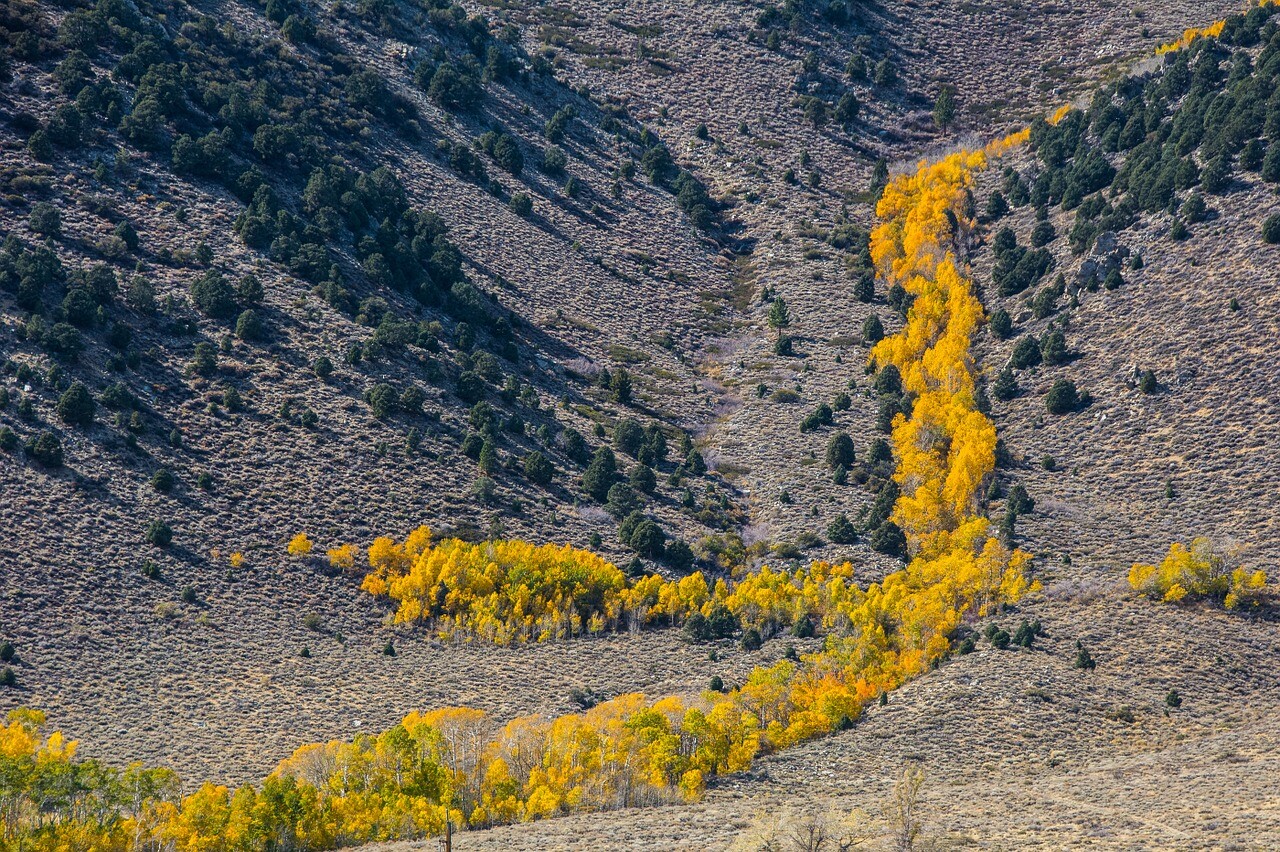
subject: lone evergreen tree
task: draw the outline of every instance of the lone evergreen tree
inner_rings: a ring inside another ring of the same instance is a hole
[[[788,327],[791,323],[788,308],[785,301],[782,297],[777,297],[772,304],[768,313],[767,320],[770,326],[776,330],[780,330]]]
[[[948,130],[955,118],[957,108],[954,87],[948,84],[941,87],[933,108],[933,118],[937,127],[944,132]]]

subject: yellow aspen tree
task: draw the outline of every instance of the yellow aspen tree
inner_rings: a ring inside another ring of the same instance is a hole
[[[313,545],[305,532],[299,532],[289,541],[287,549],[289,554],[296,556],[305,556],[311,552]]]

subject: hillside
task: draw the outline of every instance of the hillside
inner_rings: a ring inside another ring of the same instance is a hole
[[[1131,9],[972,3],[850,4],[401,4],[33,5],[13,0],[0,21],[9,34],[0,121],[5,245],[0,257],[0,513],[8,530],[0,635],[18,650],[0,707],[38,706],[93,759],[173,766],[189,794],[203,782],[256,783],[301,744],[386,730],[413,709],[480,707],[499,724],[532,712],[554,717],[620,694],[695,696],[715,676],[731,691],[761,669],[820,648],[788,624],[765,624],[759,651],[725,639],[709,649],[668,627],[502,647],[389,623],[391,605],[360,590],[363,554],[379,535],[402,539],[419,524],[461,538],[565,542],[602,553],[635,580],[645,572],[739,582],[761,566],[851,560],[859,583],[886,581],[904,562],[877,534],[897,498],[891,417],[919,402],[866,365],[877,335],[904,335],[911,299],[893,291],[867,246],[884,180],[1031,123],[1031,139],[974,173],[971,228],[956,233],[988,321],[976,331],[969,358],[1000,449],[973,502],[1007,544],[1025,549],[1038,590],[955,633],[1037,619],[1045,630],[1030,646],[962,652],[867,706],[854,726],[759,757],[749,770],[712,778],[702,801],[493,827],[455,838],[460,848],[567,848],[590,836],[600,848],[764,848],[762,836],[823,827],[889,837],[883,810],[905,765],[924,765],[923,840],[1054,849],[1087,836],[1098,847],[1271,844],[1275,690],[1264,673],[1280,654],[1269,615],[1137,599],[1124,578],[1133,562],[1158,562],[1171,543],[1204,535],[1248,568],[1272,568],[1275,381],[1275,271],[1262,222],[1275,213],[1273,23],[1264,9],[1231,20],[1223,34],[1152,61],[1154,47],[1239,9],[1234,2]],[[1044,400],[1060,378],[1089,396],[1055,414]],[[593,496],[591,460],[606,446],[620,467]],[[828,447],[847,433],[856,459],[837,471]],[[350,542],[358,560],[347,569],[322,552]],[[955,117],[934,118],[942,86],[955,94]],[[315,542],[309,556],[285,552],[298,532]],[[630,535],[645,520],[662,532],[658,540]],[[1079,641],[1098,669],[1075,668]],[[1023,487],[1035,508],[1010,511]],[[378,849],[435,848],[428,839]]]
[[[715,244],[696,230],[671,194],[646,182],[624,181],[610,194],[628,145],[605,140],[600,107],[534,72],[488,88],[482,109],[453,116],[413,82],[413,56],[456,43],[446,20],[412,47],[338,18],[327,38],[289,47],[256,9],[242,8],[244,33],[210,49],[281,52],[282,64],[262,85],[286,87],[290,65],[312,75],[300,86],[335,87],[337,120],[369,126],[334,146],[354,169],[373,162],[401,177],[403,197],[438,217],[436,248],[412,246],[389,280],[340,237],[322,244],[337,264],[316,270],[280,254],[287,245],[248,245],[231,227],[246,208],[218,182],[237,169],[267,177],[274,193],[302,195],[301,212],[323,222],[334,210],[306,199],[314,183],[303,163],[273,171],[256,134],[230,126],[216,132],[250,149],[217,155],[226,165],[177,168],[169,159],[83,117],[78,139],[33,153],[32,115],[78,115],[86,78],[106,72],[123,47],[107,47],[87,66],[46,39],[44,59],[13,82],[6,172],[12,212],[7,253],[5,422],[22,445],[48,432],[59,439],[62,465],[42,465],[21,448],[4,455],[9,575],[6,634],[33,668],[23,679],[24,703],[108,709],[100,719],[132,719],[123,729],[139,732],[156,721],[149,760],[192,759],[169,749],[227,725],[226,704],[198,710],[179,698],[239,680],[245,659],[267,667],[231,719],[246,711],[245,749],[269,733],[253,720],[259,701],[278,711],[295,702],[269,698],[272,678],[294,678],[292,658],[311,637],[302,615],[324,614],[326,636],[346,635],[355,647],[382,648],[377,608],[346,609],[337,599],[355,600],[355,584],[283,562],[283,543],[302,530],[326,547],[407,532],[422,521],[472,534],[546,535],[586,545],[593,532],[620,554],[612,520],[600,509],[578,508],[577,480],[590,453],[625,419],[659,426],[667,435],[652,512],[693,541],[720,531],[741,511],[714,480],[674,479],[683,433],[714,409],[691,363],[718,314],[731,309]],[[517,178],[470,149],[471,138],[499,121],[521,138],[529,159],[548,147],[543,125],[558,113],[566,130],[557,149],[571,154],[559,176],[525,166]],[[397,113],[382,115],[351,103],[328,61],[375,50]],[[57,414],[57,403],[77,381],[96,398],[94,422],[79,427]],[[340,679],[372,700],[387,688],[360,673],[367,663],[339,654]],[[136,716],[135,689],[176,696],[171,714]],[[225,120],[194,105],[195,91],[177,113],[175,132]],[[59,261],[43,281],[25,272],[46,234]],[[594,380],[602,369],[633,375],[630,405]],[[547,487],[524,474],[524,461],[534,451],[551,461]],[[173,544],[151,549],[143,536],[155,520],[172,530]],[[521,190],[536,201],[527,217],[509,211],[508,199]],[[203,313],[194,302],[195,284],[211,281],[213,294]],[[81,665],[105,675],[86,684],[64,677]],[[48,14],[26,31],[51,36],[56,17]],[[257,315],[256,332],[239,334],[242,308]],[[476,437],[494,421],[492,461]],[[226,296],[252,275],[261,294]],[[72,294],[95,293],[81,320]],[[278,734],[284,749],[300,734],[288,724]],[[191,739],[162,735],[174,723],[188,728]],[[285,88],[280,111],[304,105]],[[377,411],[370,394],[381,387],[389,400]],[[213,365],[193,367],[202,344]],[[418,276],[416,295],[397,276]],[[476,401],[497,413],[477,420]],[[192,51],[180,35],[169,50]]]

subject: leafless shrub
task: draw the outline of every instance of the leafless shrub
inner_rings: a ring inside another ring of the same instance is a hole
[[[608,513],[602,507],[590,505],[580,506],[576,510],[580,518],[588,524],[601,525],[606,525],[611,524],[612,520]]]
[[[1054,581],[1046,587],[1045,594],[1048,599],[1058,601],[1069,601],[1081,604],[1086,604],[1102,599],[1113,600],[1128,593],[1127,584],[1119,576],[1103,575],[1102,576],[1073,578]]]

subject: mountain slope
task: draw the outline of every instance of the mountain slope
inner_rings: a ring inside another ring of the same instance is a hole
[[[232,55],[243,65],[278,60],[279,109],[329,141],[324,157],[294,144],[258,152],[255,133],[237,131],[231,162],[255,165],[299,223],[290,237],[304,245],[327,218],[306,196],[311,168],[334,156],[369,175],[385,165],[403,185],[407,206],[439,214],[460,272],[428,253],[415,286],[369,260],[383,222],[330,223],[325,269],[275,237],[246,246],[242,214],[264,207],[177,156],[176,138],[206,139],[226,102],[194,98],[164,124],[165,144],[141,148],[118,130],[141,85],[87,94],[81,144],[31,142],[65,134],[74,73],[66,8],[9,6],[13,50],[2,125],[7,233],[20,239],[0,301],[7,398],[0,417],[20,441],[57,434],[66,464],[44,468],[21,446],[0,455],[6,574],[0,632],[21,654],[2,706],[40,705],[94,757],[174,764],[187,780],[255,781],[300,743],[385,729],[410,709],[469,703],[501,717],[574,710],[573,688],[658,695],[700,690],[714,674],[732,683],[782,656],[784,641],[713,658],[667,631],[518,649],[442,644],[383,624],[385,609],[319,555],[327,547],[405,533],[422,522],[477,538],[498,534],[595,546],[622,565],[635,554],[579,484],[586,460],[571,453],[562,430],[573,427],[594,447],[614,443],[623,417],[660,426],[671,448],[645,510],[698,553],[701,567],[853,558],[869,580],[900,565],[865,541],[834,543],[827,526],[843,514],[860,526],[880,481],[868,460],[881,411],[861,330],[874,314],[891,334],[901,321],[881,283],[867,302],[857,296],[876,160],[899,163],[999,132],[1083,95],[1182,30],[1236,4],[1145,10],[938,3],[827,12],[805,5],[472,6],[492,18],[484,34],[449,7],[171,7],[166,49]],[[1017,339],[1064,323],[1069,362],[1017,371],[1020,393],[991,407],[1010,460],[988,505],[998,519],[1007,488],[1024,484],[1037,507],[1017,520],[1015,540],[1034,553],[1047,592],[999,621],[1042,618],[1049,635],[1033,652],[980,649],[905,687],[853,729],[761,761],[753,775],[723,780],[700,805],[567,818],[467,835],[467,848],[565,848],[586,834],[605,846],[717,847],[754,831],[758,810],[880,808],[904,762],[925,762],[927,833],[959,842],[1054,848],[1088,833],[1099,845],[1190,844],[1221,835],[1266,844],[1271,760],[1270,623],[1235,614],[1123,600],[1129,564],[1159,559],[1170,542],[1205,533],[1260,568],[1274,556],[1270,530],[1273,278],[1259,228],[1275,201],[1264,177],[1240,168],[1184,242],[1167,233],[1179,211],[1143,210],[1113,240],[1144,259],[1116,289],[1089,290],[1080,264],[1108,261],[1110,236],[1076,254],[1068,243],[1078,209],[1046,204],[1054,269],[1025,292],[998,294],[995,236],[1007,224],[1028,247],[1036,204],[988,218],[986,204],[1007,178],[995,168],[981,177],[974,202],[984,221],[970,257],[990,313],[1005,308],[1017,333],[981,339],[976,356],[992,388]],[[477,109],[430,95],[438,67],[488,64],[492,47],[521,70],[487,81]],[[265,293],[213,318],[194,307],[192,284],[214,269],[234,286],[252,271]],[[482,396],[500,413],[488,486],[482,485],[476,422],[463,373],[484,375]],[[32,310],[19,278],[47,235],[67,270]],[[1093,393],[1092,406],[1062,417],[1047,415],[1043,395],[1063,376]],[[101,261],[114,270],[121,291],[84,310],[70,295],[102,280],[74,270]],[[58,400],[78,380],[100,403],[92,426],[63,422]],[[851,434],[860,464],[838,485],[823,456],[835,431]],[[372,411],[376,385],[422,390],[421,410]],[[941,82],[958,90],[957,126],[940,133],[929,113]],[[537,167],[566,104],[565,172]],[[1060,310],[1037,319],[1028,300],[1064,273]],[[88,63],[99,83],[128,52],[115,42]],[[660,140],[676,163],[656,185],[643,174]],[[600,367],[631,374],[631,403],[597,381]],[[235,337],[236,317],[249,306],[267,326],[261,339]],[[77,312],[86,351],[71,360],[60,323]],[[535,449],[555,466],[549,488],[523,473]],[[304,530],[318,543],[311,559],[289,559],[285,542]],[[159,315],[136,310],[134,273],[154,288]],[[1008,160],[1031,182],[1045,167],[1035,148]],[[174,544],[157,549],[143,538],[153,519],[170,524]],[[190,372],[198,341],[214,346],[215,373]],[[687,432],[713,471],[704,477],[678,448]],[[1093,674],[1071,668],[1079,638],[1100,663]],[[801,432],[800,422],[825,402],[834,422]],[[677,188],[681,170],[697,178],[711,199]],[[789,327],[768,327],[778,296],[788,305]],[[106,406],[117,380],[138,403]],[[513,143],[525,161],[517,176],[503,169]],[[836,116],[847,92],[860,104],[856,119]],[[1165,695],[1176,687],[1187,703],[1164,716]],[[125,221],[141,235],[137,251],[115,231]],[[323,380],[313,366],[322,354],[336,369]],[[1156,394],[1139,389],[1145,369],[1157,376]],[[177,480],[167,492],[152,484],[163,469]],[[626,472],[641,464],[635,452],[618,451]],[[62,211],[58,235],[40,201]],[[332,261],[350,298],[329,286]]]

